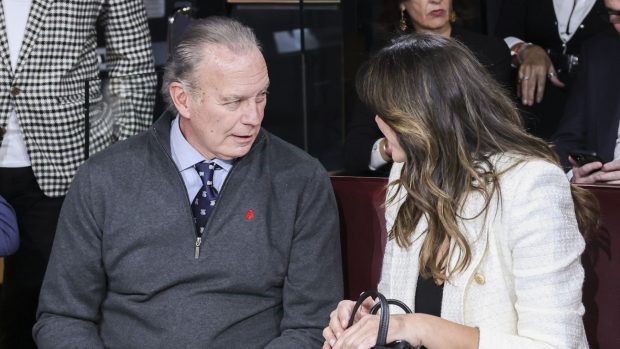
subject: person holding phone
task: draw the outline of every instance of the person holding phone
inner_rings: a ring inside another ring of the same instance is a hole
[[[617,33],[599,36],[586,43],[582,52],[581,68],[570,97],[566,112],[559,129],[552,138],[555,149],[568,172],[569,176],[574,183],[594,184],[592,183],[620,184],[620,0],[605,0],[606,18],[614,27]],[[592,158],[588,161],[581,161],[576,157],[581,157],[579,150],[585,150],[596,153],[599,158]]]
[[[385,249],[379,291],[387,297],[402,301],[416,313],[390,315],[387,341],[405,340],[412,345],[430,348],[588,348],[582,318],[584,311],[581,295],[584,275],[580,260],[585,245],[583,235],[596,219],[596,211],[587,205],[595,200],[591,193],[568,182],[553,151],[546,142],[525,132],[521,118],[511,99],[464,45],[434,33],[404,35],[381,50],[362,67],[357,78],[358,95],[376,115],[374,119],[391,148],[394,161],[390,175],[385,208],[386,226],[390,236]],[[372,301],[367,301],[352,327],[346,328],[355,302],[347,300],[339,303],[324,331],[324,349],[372,348],[377,340],[379,316],[368,314]]]

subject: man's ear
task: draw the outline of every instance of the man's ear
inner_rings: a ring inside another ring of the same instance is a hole
[[[189,110],[189,105],[191,97],[190,93],[182,83],[174,81],[170,84],[169,89],[169,93],[171,98],[180,116],[187,118],[191,117]]]

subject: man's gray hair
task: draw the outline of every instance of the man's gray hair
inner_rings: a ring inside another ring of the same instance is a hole
[[[169,107],[174,107],[169,90],[171,83],[180,82],[192,91],[195,87],[194,72],[203,59],[204,47],[210,44],[221,44],[233,52],[240,53],[255,49],[261,50],[261,47],[252,29],[236,20],[225,17],[213,16],[202,19],[192,20],[171,53],[164,71],[162,87],[162,94]]]

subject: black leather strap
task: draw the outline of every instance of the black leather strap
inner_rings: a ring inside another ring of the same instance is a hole
[[[354,307],[350,318],[348,323],[347,328],[352,326],[354,322],[355,316],[360,307],[366,298],[371,297],[378,298],[379,302],[378,304],[382,305],[382,309],[388,309],[388,311],[382,311],[380,319],[380,323],[378,332],[377,345],[385,345],[387,337],[387,333],[389,325],[389,312],[388,303],[384,296],[377,291],[373,290],[363,292],[359,297]]]
[[[399,307],[406,313],[413,313],[413,311],[403,302],[399,300],[393,299],[387,299],[388,304],[391,305],[395,305]],[[381,307],[381,303],[376,303],[370,310],[371,315],[372,314],[376,314]]]
[[[389,307],[390,304],[398,306],[407,313],[412,313],[411,309],[405,304],[399,300],[391,299],[387,300],[382,294],[374,290],[370,290],[362,293],[359,297],[354,307],[348,323],[347,328],[352,326],[354,322],[355,316],[360,307],[366,298],[370,297],[377,298],[378,302],[370,309],[370,314],[376,314],[381,309],[380,321],[376,346],[384,346],[386,345],[390,314]]]

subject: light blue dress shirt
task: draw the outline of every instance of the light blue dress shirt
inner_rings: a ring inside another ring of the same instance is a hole
[[[173,160],[183,179],[187,192],[190,204],[202,186],[202,182],[197,172],[193,166],[200,161],[214,162],[221,167],[214,172],[213,184],[216,190],[220,191],[225,180],[233,165],[233,160],[221,160],[216,158],[212,160],[206,159],[194,148],[189,144],[181,132],[179,121],[179,115],[172,122],[170,136],[171,154]]]

